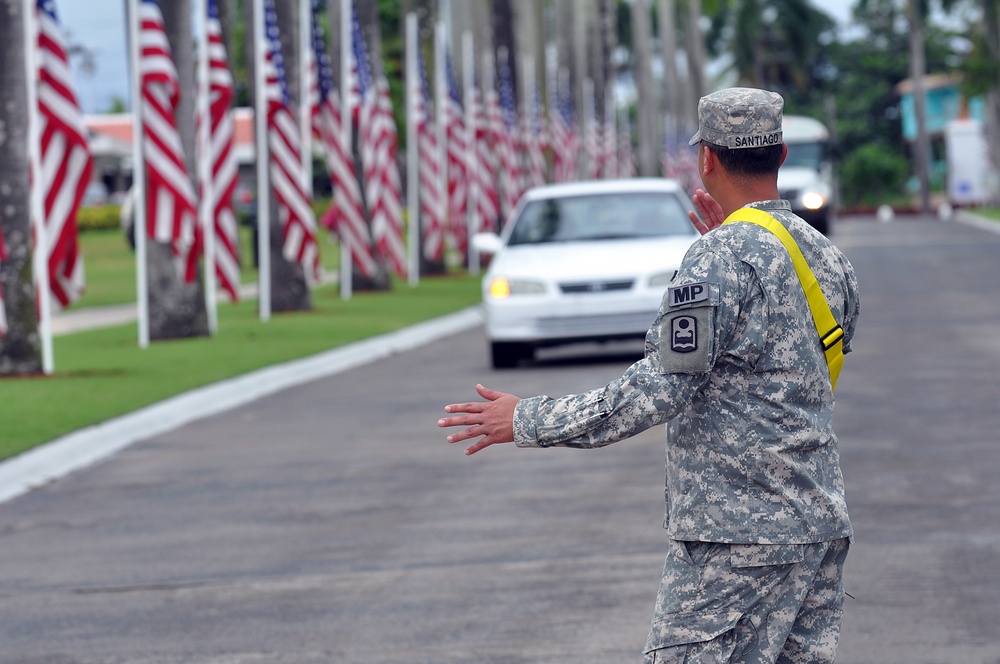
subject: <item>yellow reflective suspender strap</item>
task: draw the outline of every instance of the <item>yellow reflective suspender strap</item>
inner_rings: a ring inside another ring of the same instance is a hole
[[[843,364],[843,330],[834,317],[817,281],[797,244],[785,227],[767,212],[753,208],[741,208],[728,217],[723,223],[748,222],[761,226],[773,233],[784,245],[790,256],[809,305],[813,319],[823,347],[830,375],[832,388],[836,388],[837,380]]]

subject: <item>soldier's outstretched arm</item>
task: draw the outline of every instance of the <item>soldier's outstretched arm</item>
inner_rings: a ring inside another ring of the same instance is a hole
[[[515,407],[520,399],[513,395],[489,389],[477,383],[476,392],[487,401],[456,404],[450,404],[445,407],[445,413],[462,413],[455,416],[438,419],[438,427],[463,426],[467,428],[447,436],[448,443],[455,443],[481,436],[479,440],[465,450],[465,455],[471,455],[493,444],[513,442],[513,418]]]

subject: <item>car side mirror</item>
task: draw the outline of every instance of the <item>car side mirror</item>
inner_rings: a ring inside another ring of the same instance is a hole
[[[473,234],[471,245],[474,250],[483,254],[494,255],[499,252],[503,245],[500,236],[492,232],[481,232]]]

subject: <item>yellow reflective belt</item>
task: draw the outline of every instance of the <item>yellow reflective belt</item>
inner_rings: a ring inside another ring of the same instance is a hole
[[[811,313],[824,350],[833,389],[835,390],[839,374],[843,364],[843,329],[837,322],[814,275],[796,243],[786,228],[771,215],[761,210],[753,208],[742,208],[729,216],[723,223],[744,222],[754,223],[772,232],[784,245],[790,256],[810,307]]]

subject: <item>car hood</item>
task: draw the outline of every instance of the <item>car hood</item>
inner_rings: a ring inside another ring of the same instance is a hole
[[[507,247],[498,254],[490,265],[489,275],[497,275],[529,277],[566,281],[622,277],[656,273],[677,268],[687,250],[698,237],[697,235],[663,238],[648,238],[637,240],[601,241],[552,243]]]

